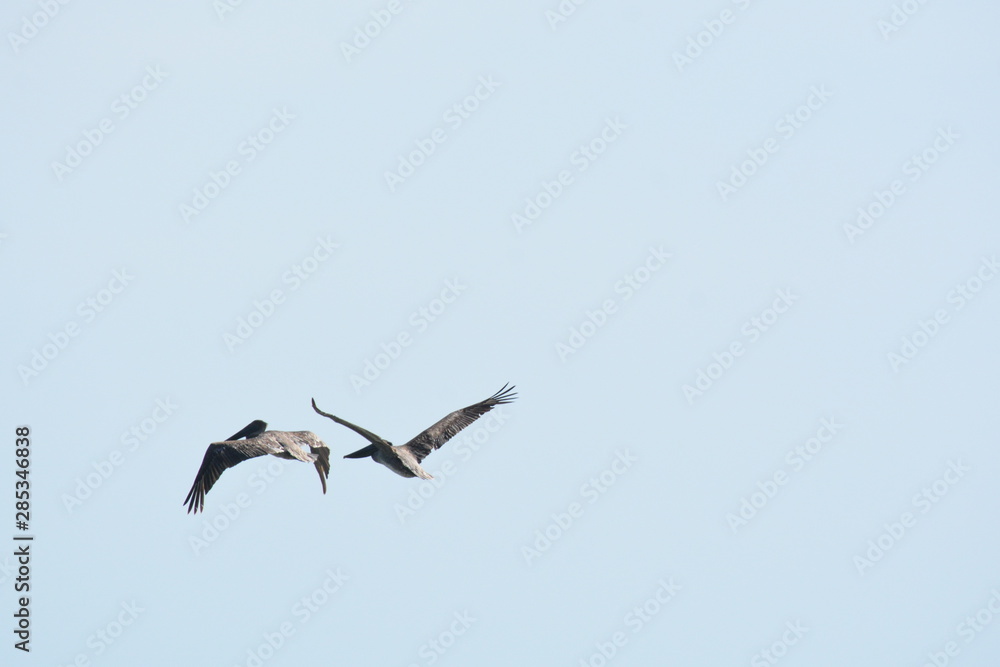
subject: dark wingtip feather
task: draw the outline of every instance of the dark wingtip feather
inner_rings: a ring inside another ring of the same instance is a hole
[[[505,385],[488,400],[497,404],[504,404],[509,403],[516,399],[518,395],[515,391],[516,386],[505,382]]]
[[[188,508],[187,513],[190,514],[193,512],[197,514],[199,510],[199,498],[197,492],[197,480],[189,493],[183,504],[187,504]],[[203,506],[203,496],[202,498],[202,508]]]
[[[195,498],[194,498],[198,483],[198,481],[196,478],[195,482],[186,497],[182,504],[183,505],[187,505],[188,509],[187,513],[190,514],[191,513],[195,503]]]

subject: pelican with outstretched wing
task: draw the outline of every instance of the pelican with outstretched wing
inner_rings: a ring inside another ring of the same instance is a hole
[[[211,443],[207,449],[193,485],[184,502],[188,507],[188,513],[203,511],[205,496],[225,470],[246,460],[268,454],[285,459],[297,460],[308,463],[314,463],[320,477],[324,495],[326,491],[326,480],[330,473],[329,448],[314,433],[307,431],[288,432],[280,431],[266,431],[267,425],[263,420],[255,420],[225,441]]]
[[[314,398],[311,403],[316,412],[358,433],[369,441],[369,445],[343,458],[362,458],[369,457],[401,476],[409,478],[416,477],[431,479],[431,475],[420,466],[420,462],[433,451],[439,448],[463,429],[498,405],[510,403],[517,397],[513,386],[505,386],[490,398],[451,413],[403,445],[394,447],[390,442],[366,430],[319,409]]]

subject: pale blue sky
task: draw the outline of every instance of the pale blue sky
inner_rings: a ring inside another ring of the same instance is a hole
[[[997,516],[998,227],[997,10],[995,4],[891,2],[510,2],[488,7],[404,0],[354,4],[244,2],[220,15],[221,2],[64,4],[20,1],[4,9],[0,270],[6,289],[3,485],[13,486],[14,426],[32,427],[32,653],[2,659],[29,665],[514,665],[920,665],[940,654],[962,667],[993,665],[1000,648]],[[225,472],[197,517],[181,506],[208,445],[260,417],[274,429],[315,431],[331,448],[334,461],[325,497],[310,466],[262,457]],[[507,381],[518,385],[519,400],[479,422],[425,461],[437,484],[400,478],[370,461],[341,460],[365,441],[311,411],[309,400],[400,445],[450,411],[490,396]],[[9,657],[14,597],[11,556],[0,557],[0,594]]]

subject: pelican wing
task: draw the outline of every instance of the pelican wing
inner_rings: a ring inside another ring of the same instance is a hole
[[[454,436],[481,416],[492,410],[494,406],[510,403],[517,397],[513,386],[508,387],[505,383],[503,388],[491,397],[482,401],[451,413],[430,427],[419,434],[401,447],[406,448],[415,456],[419,463],[433,451],[439,448]]]
[[[282,452],[283,448],[269,432],[247,439],[211,443],[207,449],[193,485],[184,502],[188,507],[188,513],[202,511],[204,506],[204,497],[220,477],[223,471],[251,458]]]
[[[238,440],[242,438],[251,438],[260,435],[266,431],[267,423],[261,420],[255,420],[249,424],[235,434],[226,439],[226,441],[231,441]]]
[[[372,443],[388,443],[384,439],[363,428],[350,423],[324,411],[320,410],[316,404],[315,399],[312,399],[312,407],[317,413],[330,419],[352,430],[366,438]]]
[[[324,445],[321,449],[310,448],[317,456],[315,466],[321,481],[323,492],[325,494],[327,490],[327,485],[326,480],[328,479],[330,471],[329,448]]]

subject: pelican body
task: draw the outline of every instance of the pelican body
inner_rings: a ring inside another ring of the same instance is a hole
[[[504,385],[498,392],[489,398],[451,413],[401,446],[394,446],[388,441],[373,433],[319,409],[314,398],[311,403],[316,412],[356,432],[366,438],[370,444],[343,457],[352,459],[371,457],[374,461],[383,465],[402,477],[410,478],[433,479],[432,475],[422,468],[420,464],[431,452],[439,448],[459,432],[496,406],[512,402],[516,397],[513,386]]]

